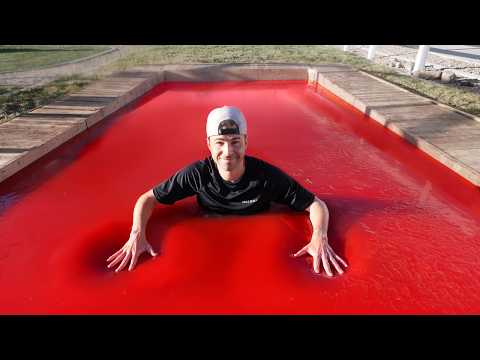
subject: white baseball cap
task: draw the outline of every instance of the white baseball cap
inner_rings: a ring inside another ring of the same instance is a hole
[[[237,108],[232,106],[224,106],[217,108],[213,109],[209,114],[207,120],[206,129],[207,137],[217,135],[240,134],[247,134],[247,125],[246,120],[244,116],[241,111]]]

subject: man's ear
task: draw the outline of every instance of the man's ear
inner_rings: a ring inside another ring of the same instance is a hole
[[[248,144],[248,138],[246,134],[244,135],[245,139],[245,150],[247,148]]]
[[[208,136],[206,139],[208,149],[211,151],[210,143],[209,138]]]

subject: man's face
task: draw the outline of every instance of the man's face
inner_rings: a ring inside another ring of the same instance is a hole
[[[242,135],[233,134],[231,135],[219,135],[211,136],[206,140],[213,159],[217,165],[218,168],[224,171],[232,171],[241,166],[242,162],[243,162],[247,145],[247,135]]]

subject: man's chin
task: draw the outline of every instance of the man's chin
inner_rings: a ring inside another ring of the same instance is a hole
[[[230,171],[234,170],[237,166],[237,162],[233,161],[219,161],[219,164],[221,168],[225,171]]]
[[[235,168],[236,167],[232,165],[234,164],[222,164],[221,166],[222,170],[226,171],[230,171],[229,172],[234,170]]]

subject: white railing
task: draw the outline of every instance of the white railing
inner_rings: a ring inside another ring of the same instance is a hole
[[[424,71],[425,67],[426,60],[430,49],[430,45],[420,45],[416,56],[414,67],[412,72]],[[370,45],[369,48],[367,57],[370,61],[374,58],[376,49],[378,48],[378,45]],[[343,48],[344,51],[349,51],[350,45],[344,45]]]
[[[413,70],[413,72],[422,71],[424,71],[425,67],[425,64],[426,60],[430,47],[429,45],[420,45],[416,57],[415,64]]]

